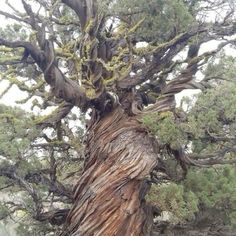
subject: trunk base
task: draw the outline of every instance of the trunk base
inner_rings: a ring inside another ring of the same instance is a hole
[[[129,117],[124,114],[122,109],[118,108],[108,115],[92,125],[89,129],[87,140],[88,159],[86,163],[85,170],[81,178],[75,188],[75,202],[68,216],[64,235],[87,235],[106,236],[119,235],[126,236],[151,235],[152,217],[147,218],[147,215],[151,216],[150,209],[145,203],[144,197],[148,189],[147,179],[151,171],[156,164],[157,157],[153,147],[153,142],[138,120],[133,117]]]

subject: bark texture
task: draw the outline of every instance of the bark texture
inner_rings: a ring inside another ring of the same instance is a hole
[[[144,197],[148,188],[147,180],[150,172],[155,165],[157,159],[152,140],[147,133],[142,127],[138,120],[133,117],[128,117],[121,108],[117,108],[108,115],[91,124],[88,131],[87,140],[88,159],[85,164],[85,169],[83,174],[76,187],[74,196],[75,202],[69,214],[63,235],[94,235],[98,236],[125,235],[129,236],[136,235],[150,235],[151,231],[150,222],[152,219],[151,213],[144,214],[151,209],[145,204]]]

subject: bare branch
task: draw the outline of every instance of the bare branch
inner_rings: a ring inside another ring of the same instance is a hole
[[[52,126],[56,123],[60,121],[62,119],[70,112],[74,105],[70,103],[64,102],[53,112],[54,113],[50,115],[41,119],[41,120],[37,122],[37,126],[38,125],[43,128],[50,126]]]
[[[44,59],[44,55],[42,53],[37,47],[30,43],[25,41],[9,41],[5,39],[1,38],[0,39],[0,45],[3,45],[7,47],[14,48],[19,48],[21,47],[27,49],[30,54],[35,61],[36,63],[37,61],[42,68],[42,64],[41,64]]]
[[[0,15],[2,15],[6,17],[7,18],[13,19],[14,20],[18,22],[23,22],[27,24],[29,24],[29,21],[26,19],[21,18],[12,14],[5,12],[1,10],[0,11]]]

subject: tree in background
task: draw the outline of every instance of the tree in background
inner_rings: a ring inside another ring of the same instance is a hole
[[[157,185],[153,185],[147,199],[160,210],[169,212],[170,220],[175,226],[171,225],[167,222],[157,223],[158,232],[162,229],[173,232],[177,235],[198,235],[202,233],[211,233],[214,235],[234,235],[229,228],[235,233],[235,174],[235,119],[236,115],[235,102],[236,94],[234,78],[235,78],[235,59],[232,57],[226,57],[220,54],[219,62],[210,63],[204,72],[208,75],[213,76],[220,73],[222,80],[211,82],[211,87],[203,92],[195,96],[195,99],[183,98],[182,105],[186,111],[186,116],[182,116],[178,123],[173,122],[172,113],[167,116],[159,115],[148,117],[144,120],[154,134],[158,132],[160,140],[159,141],[165,145],[167,143],[174,147],[181,145],[185,146],[186,150],[193,159],[189,159],[190,162],[194,161],[193,165],[185,170],[181,165],[176,165],[179,161],[174,159],[170,154],[168,148],[163,150],[163,157],[160,172],[155,176]],[[182,224],[182,227],[176,227],[177,224]],[[227,161],[222,158],[227,156]],[[166,180],[166,184],[162,183]]]
[[[235,218],[233,191],[235,171],[231,167],[235,162],[235,90],[232,85],[235,73],[233,58],[223,56],[219,53],[227,46],[235,46],[235,7],[233,1],[166,1],[158,0],[141,1],[69,0],[53,1],[39,0],[31,1],[21,0],[23,11],[21,12],[8,2],[9,12],[0,11],[0,13],[15,22],[2,29],[0,33],[1,79],[8,81],[8,86],[3,94],[7,93],[14,84],[28,96],[19,103],[31,102],[33,111],[55,108],[50,115],[40,117],[28,114],[18,109],[1,106],[1,155],[2,159],[0,173],[4,192],[12,192],[13,196],[3,202],[1,209],[2,219],[12,215],[26,220],[29,216],[36,221],[42,222],[44,227],[22,224],[17,229],[22,234],[35,231],[35,227],[39,227],[37,235],[48,235],[56,230],[63,235],[151,235],[153,231],[153,216],[164,210],[171,212],[176,222],[191,220],[199,212],[224,209],[227,217],[221,217],[232,225]],[[191,101],[182,101],[187,109],[176,108],[175,95],[186,89],[199,89],[204,91],[195,104],[190,104]],[[216,48],[207,52],[201,51],[201,46],[213,40],[216,42]],[[229,166],[217,168],[217,176],[212,169],[200,170],[195,168],[226,164]],[[221,183],[212,182],[219,174]],[[90,117],[84,127],[85,113]],[[152,190],[146,200],[145,197],[152,184]],[[77,127],[72,127],[72,119]],[[199,81],[197,73],[203,78]],[[226,93],[229,97],[221,99]],[[74,106],[81,110],[73,110]],[[56,225],[63,225],[62,229]]]

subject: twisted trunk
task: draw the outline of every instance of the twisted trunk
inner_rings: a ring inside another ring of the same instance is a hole
[[[150,208],[145,203],[144,197],[148,189],[148,181],[149,173],[155,165],[157,160],[152,140],[140,123],[135,117],[128,117],[120,107],[115,110],[91,125],[88,130],[87,141],[87,159],[83,175],[76,186],[74,196],[75,202],[69,214],[63,235],[94,235],[98,236],[125,235],[129,236],[134,235],[150,235],[152,219],[150,212]]]

